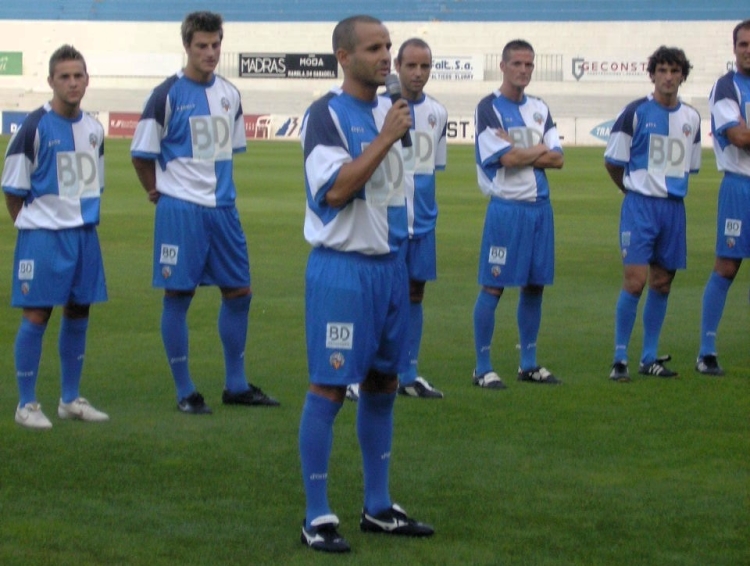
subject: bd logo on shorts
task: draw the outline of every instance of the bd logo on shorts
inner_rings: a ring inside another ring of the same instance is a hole
[[[222,115],[218,116],[194,116],[189,118],[193,158],[199,160],[216,161],[231,160],[232,156],[232,131],[228,116]]]
[[[494,277],[498,277],[501,274],[502,268],[500,267],[506,264],[507,254],[507,248],[498,246],[490,246],[488,261],[491,267],[491,272]]]

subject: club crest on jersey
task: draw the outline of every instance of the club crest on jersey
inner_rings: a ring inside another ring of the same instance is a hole
[[[536,111],[533,115],[533,118],[534,122],[541,125],[543,122],[543,117],[541,113],[537,112]]]
[[[682,128],[682,132],[685,137],[688,138],[692,133],[692,129],[690,125],[688,124],[683,124]]]
[[[330,356],[329,361],[330,365],[336,370],[338,370],[345,365],[345,358],[341,352],[335,352]]]
[[[96,148],[98,144],[99,141],[97,136],[93,133],[92,132],[89,136],[89,142],[92,148]]]
[[[225,112],[229,110],[230,106],[230,104],[227,98],[226,97],[222,97],[221,100],[221,105]]]
[[[437,123],[437,118],[434,114],[430,113],[428,116],[428,122],[429,126],[433,129],[436,127]]]

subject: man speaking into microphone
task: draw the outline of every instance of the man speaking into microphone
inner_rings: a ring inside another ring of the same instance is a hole
[[[304,115],[301,132],[304,160],[306,203],[304,235],[312,247],[306,270],[306,331],[309,383],[299,429],[299,445],[306,504],[300,541],[316,551],[349,552],[350,545],[338,532],[339,520],[330,508],[327,493],[328,466],[333,442],[333,424],[344,402],[347,385],[360,384],[356,426],[363,461],[364,503],[360,520],[361,531],[420,537],[431,536],[434,529],[407,516],[390,498],[389,477],[394,405],[399,375],[409,367],[405,344],[408,321],[408,274],[400,253],[408,234],[405,189],[413,180],[405,170],[401,140],[412,124],[407,103],[376,96],[391,70],[390,35],[380,20],[362,15],[347,18],[337,23],[332,37],[333,49],[344,75],[343,84],[313,103]]]

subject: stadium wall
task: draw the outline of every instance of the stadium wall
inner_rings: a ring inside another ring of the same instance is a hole
[[[534,45],[538,61],[550,59],[553,73],[538,74],[528,91],[547,100],[567,145],[603,145],[610,122],[627,101],[652,91],[644,65],[649,54],[661,44],[683,47],[694,67],[681,92],[683,100],[695,106],[707,118],[707,95],[714,80],[733,66],[731,31],[737,21],[725,21],[445,22],[387,22],[395,47],[408,37],[419,36],[432,45],[434,59],[446,72],[436,73],[427,90],[445,104],[451,116],[452,141],[471,142],[473,133],[473,108],[478,100],[499,85],[501,78],[497,66],[498,56],[507,40],[523,37]],[[0,110],[23,114],[48,100],[47,64],[50,53],[62,43],[72,43],[86,55],[92,79],[84,106],[98,113],[110,133],[124,130],[110,127],[109,114],[128,118],[139,111],[151,87],[183,65],[178,22],[111,22],[52,20],[0,20],[0,52],[23,52],[22,75],[0,75]],[[244,110],[260,128],[247,131],[255,137],[294,138],[301,114],[310,103],[340,81],[340,77],[327,79],[239,78],[239,54],[329,54],[332,23],[283,22],[245,23],[228,21],[225,25],[221,73],[230,78],[242,92]],[[14,122],[3,117],[3,133]]]

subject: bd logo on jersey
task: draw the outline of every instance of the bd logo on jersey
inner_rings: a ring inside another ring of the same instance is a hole
[[[82,152],[61,151],[56,154],[58,189],[60,197],[74,199],[98,197],[100,189],[98,181],[97,161],[93,154]]]
[[[507,129],[507,132],[511,139],[513,145],[522,148],[530,148],[542,143],[542,136],[540,132],[534,129],[525,127],[514,128],[516,127]]]
[[[656,134],[651,134],[649,138],[648,169],[649,173],[659,173],[669,177],[683,178],[685,174],[685,164],[687,152],[684,141],[680,139]]]
[[[428,133],[411,130],[410,134],[412,141],[412,147],[404,148],[404,160],[406,171],[412,171],[417,174],[432,174],[435,169],[435,154],[434,139],[432,135]]]
[[[193,158],[200,160],[214,161],[231,160],[232,156],[231,132],[232,132],[228,116],[194,116],[189,118]]]
[[[392,146],[375,171],[365,185],[365,197],[368,203],[373,206],[405,206],[404,182],[405,168],[403,157],[400,148]],[[369,144],[364,143],[361,147],[363,151]]]

